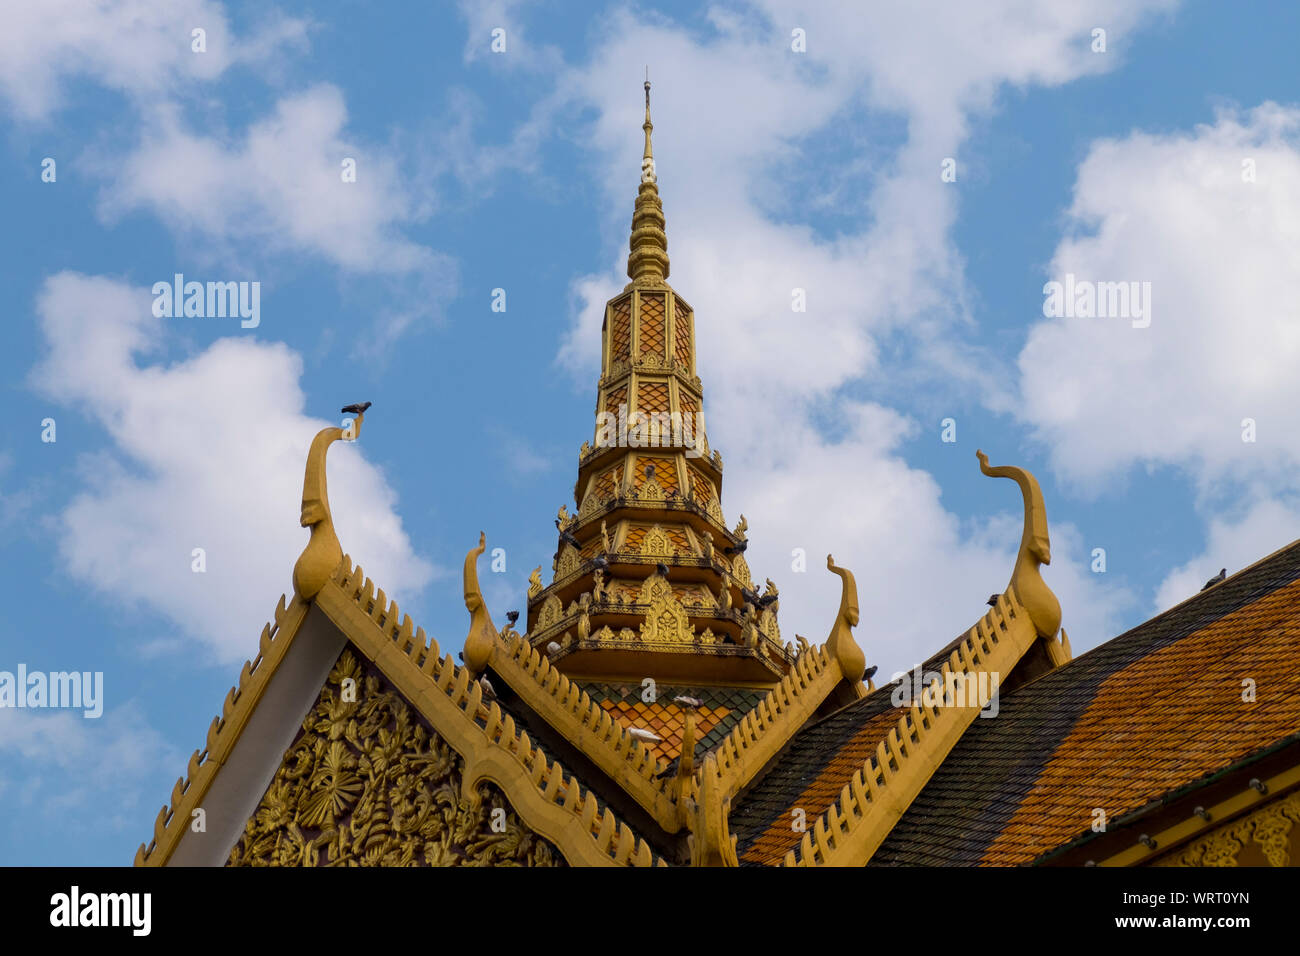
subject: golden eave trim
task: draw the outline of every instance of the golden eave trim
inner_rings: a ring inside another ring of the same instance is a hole
[[[189,761],[186,776],[178,779],[172,790],[170,808],[164,804],[155,821],[153,839],[148,845],[140,844],[133,864],[137,866],[164,866],[188,830],[192,811],[201,805],[218,772],[230,755],[275,672],[285,657],[311,606],[295,594],[291,603],[287,605],[283,594],[275,611],[273,623],[265,625],[259,641],[259,652],[253,661],[246,661],[240,673],[238,684],[229,691],[223,704],[221,715],[213,719],[208,731],[204,750],[194,752]]]
[[[1207,817],[1193,815],[1182,821],[1150,835],[1150,847],[1141,843],[1097,861],[1098,866],[1122,867],[1139,865],[1165,856],[1180,849],[1200,835],[1223,826],[1242,814],[1267,805],[1284,796],[1288,790],[1300,786],[1300,765],[1295,765],[1263,780],[1264,793],[1248,787],[1205,809]]]
[[[864,866],[978,715],[980,705],[953,706],[916,700],[879,742],[874,755],[868,757],[843,788],[837,801],[821,814],[796,849],[787,852],[782,866]],[[968,633],[941,668],[940,687],[949,687],[948,675],[985,672],[1007,674],[1039,637],[1026,609],[1017,601],[1009,588]]]

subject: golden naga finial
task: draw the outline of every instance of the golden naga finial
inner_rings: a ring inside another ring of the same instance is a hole
[[[842,578],[842,593],[839,612],[826,642],[827,649],[831,657],[837,661],[844,680],[851,690],[848,701],[864,696],[862,682],[865,671],[865,656],[854,637],[851,629],[861,621],[855,577],[850,570],[836,565],[832,555],[827,555],[827,568]]]
[[[1060,625],[1061,613],[1059,601],[1040,576],[1040,565],[1050,564],[1050,542],[1045,507],[1039,484],[1033,475],[1022,468],[1010,466],[989,467],[987,456],[982,451],[976,450],[983,475],[1010,478],[1018,484],[1022,493],[1024,508],[1024,524],[1021,542],[1009,585],[1019,603],[1025,608],[1039,635],[1046,638],[1054,638]]]
[[[470,628],[466,638],[463,654],[464,663],[472,673],[479,674],[488,666],[494,646],[497,633],[480,591],[477,574],[477,559],[486,549],[485,534],[481,531],[479,544],[468,552],[465,559],[463,575],[465,604],[471,618]]]
[[[303,599],[313,598],[321,589],[342,560],[343,552],[334,528],[327,492],[326,459],[329,445],[342,438],[353,440],[359,437],[365,411],[371,403],[344,407],[343,412],[354,412],[356,416],[348,431],[337,427],[328,427],[318,432],[311,443],[305,469],[300,518],[301,526],[310,528],[309,541],[293,567],[293,582],[295,590]]]

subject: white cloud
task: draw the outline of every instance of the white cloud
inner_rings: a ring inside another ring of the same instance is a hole
[[[15,770],[0,781],[0,796],[9,804],[24,808],[36,807],[76,831],[107,825],[115,830],[141,827],[157,794],[144,792],[145,785],[156,786],[152,778],[157,766],[183,766],[183,757],[151,726],[135,701],[130,701],[106,710],[99,719],[85,719],[79,711],[22,711],[10,708],[0,709],[0,759]],[[106,692],[112,693],[106,678]]]
[[[751,515],[754,570],[781,585],[783,632],[821,640],[838,600],[838,581],[823,569],[827,551],[857,572],[865,604],[887,631],[865,640],[905,664],[932,651],[979,617],[988,594],[1005,586],[1019,531],[992,545],[986,528],[965,528],[943,508],[934,479],[904,462],[899,444],[917,425],[880,405],[854,404],[848,389],[896,384],[900,402],[927,403],[918,383],[937,395],[987,395],[998,361],[969,343],[962,260],[950,237],[959,191],[939,181],[941,159],[961,156],[970,119],[992,109],[1006,86],[1053,85],[1115,67],[1128,34],[1154,10],[1171,9],[1171,2],[1033,6],[1009,2],[983,4],[912,4],[881,8],[867,18],[851,3],[802,9],[779,3],[709,10],[713,34],[705,40],[671,24],[615,15],[593,42],[594,60],[561,78],[557,98],[596,112],[586,139],[610,158],[600,172],[621,242],[618,273],[584,276],[574,283],[577,316],[559,358],[586,385],[595,377],[603,302],[619,288],[641,144],[640,66],[649,58],[654,85],[655,151],[673,271],[669,280],[697,310],[697,344],[712,438],[727,458],[726,512]],[[1058,591],[1077,649],[1111,636],[1117,612],[1133,598],[1087,574],[1087,553],[1063,525],[1047,579]],[[907,136],[892,154],[873,143],[856,144],[851,131],[901,119]],[[849,225],[838,235],[819,234],[809,224],[828,201]],[[869,152],[822,162],[820,144],[847,142]],[[1090,30],[1101,22],[1109,29],[1110,55],[1090,52]],[[791,575],[789,551],[806,547],[810,573]],[[791,53],[788,34],[796,26],[807,30],[808,54]],[[791,312],[792,289],[806,289],[808,312]],[[827,435],[825,419],[838,421],[843,434]],[[972,481],[983,480],[970,449]]]
[[[339,89],[325,83],[280,100],[271,115],[251,125],[242,139],[204,135],[186,130],[175,106],[157,107],[154,122],[145,124],[143,142],[125,159],[99,162],[104,171],[113,168],[113,178],[101,193],[101,211],[110,221],[140,208],[152,212],[178,234],[194,236],[223,247],[253,239],[273,252],[303,250],[353,271],[393,274],[438,268],[438,256],[397,233],[398,224],[422,221],[432,212],[432,197],[415,195],[408,188],[390,151],[357,143],[346,136],[347,109]],[[341,174],[346,157],[357,161],[356,182],[344,182]]]
[[[1153,611],[1159,613],[1197,594],[1206,582],[1224,569],[1231,575],[1300,538],[1300,503],[1290,496],[1286,500],[1266,498],[1255,500],[1231,515],[1214,517],[1209,523],[1206,546],[1203,553],[1169,572],[1157,590]]]
[[[252,34],[241,37],[232,34],[223,5],[209,0],[121,0],[109,4],[98,0],[44,0],[40,3],[6,4],[0,36],[0,93],[20,116],[38,119],[60,107],[62,85],[69,79],[84,77],[142,100],[166,95],[186,83],[214,79],[234,63],[263,63],[275,57],[287,45],[302,45],[308,25],[302,20],[280,17]],[[206,53],[193,52],[191,31],[198,27],[206,30]]]
[[[161,320],[152,317],[150,293],[111,279],[64,272],[46,281],[36,306],[49,353],[33,373],[33,384],[45,395],[84,410],[101,424],[112,441],[109,449],[81,461],[85,485],[60,515],[59,552],[70,574],[123,603],[144,605],[164,615],[183,633],[202,642],[223,662],[247,656],[274,608],[277,590],[291,591],[290,572],[308,537],[297,521],[306,451],[314,432],[330,423],[304,415],[300,357],[286,346],[242,336],[220,339],[189,359],[169,365],[141,363],[166,334]],[[395,510],[396,497],[380,469],[362,458],[365,434],[357,444],[335,443],[330,452],[329,491],[342,546],[392,595],[416,593],[428,583],[435,570],[414,552]],[[207,573],[191,571],[192,549],[205,548]]]
[[[1158,136],[1140,132],[1095,144],[1079,168],[1067,231],[1052,259],[1050,279],[1070,274],[1095,281],[1143,280],[1151,282],[1151,325],[1141,329],[1122,319],[1039,319],[1019,357],[1026,416],[1052,450],[1053,462],[1064,475],[1091,487],[1134,465],[1172,465],[1188,469],[1203,490],[1227,479],[1271,480],[1293,488],[1300,447],[1300,422],[1294,414],[1300,394],[1294,371],[1300,360],[1300,307],[1294,290],[1300,285],[1300,110],[1267,103],[1245,113],[1227,111],[1191,132]],[[1255,419],[1257,442],[1242,442],[1244,418]],[[1243,160],[1254,161],[1257,181],[1243,182]]]
[[[559,67],[561,60],[559,51],[553,47],[533,44],[520,14],[529,0],[459,0],[459,11],[467,26],[467,37],[463,57],[465,64],[486,61],[505,68],[554,69]]]

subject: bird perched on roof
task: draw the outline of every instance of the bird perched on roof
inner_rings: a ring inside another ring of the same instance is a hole
[[[596,555],[592,560],[597,568],[603,571],[608,569],[609,565],[609,561],[605,555]]]
[[[986,603],[991,607],[996,606],[998,600],[1001,595],[997,594],[991,594]]]
[[[746,587],[742,586],[741,590],[745,603],[757,605],[761,599],[759,595],[754,591]]]
[[[874,690],[874,684],[872,679],[878,670],[878,665],[873,665],[865,669],[862,680],[868,684],[869,688]]]
[[[661,562],[656,564],[656,570],[659,575],[665,578],[667,578],[669,574],[669,568],[665,563]]]
[[[680,757],[674,757],[668,764],[665,769],[655,775],[655,779],[663,779],[675,775],[680,763]]]
[[[510,610],[505,613],[510,626],[513,627],[516,623],[520,615],[519,610]]]
[[[497,696],[494,688],[485,675],[480,677],[478,682],[483,692],[484,696],[488,699],[495,700]]]
[[[1210,588],[1216,584],[1226,580],[1226,568],[1222,568],[1217,576],[1216,576],[1207,581],[1201,590],[1203,591]]]
[[[546,646],[547,653],[553,656],[559,654],[562,649],[561,645],[557,642],[551,640]]]
[[[557,518],[554,523],[559,531],[560,537],[563,542],[567,543],[576,548],[580,548],[580,544],[579,540],[562,526],[558,518]]]
[[[627,730],[628,734],[638,741],[649,743],[657,743],[662,741],[661,737],[648,730],[641,728],[634,727]]]
[[[372,406],[372,402],[367,401],[363,403],[356,403],[345,406],[341,410],[342,413],[355,414],[363,414]]]
[[[747,549],[748,545],[748,540],[742,540],[737,546],[724,549],[727,554],[731,555],[744,553]]]
[[[674,698],[674,702],[683,707],[695,708],[699,708],[703,703],[700,699],[690,696],[682,695]]]
[[[779,598],[779,594],[770,592],[764,594],[758,598],[757,604],[761,609],[765,609],[777,601]]]

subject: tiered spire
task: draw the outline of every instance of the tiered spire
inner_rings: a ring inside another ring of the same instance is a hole
[[[661,285],[669,275],[665,221],[659,196],[651,140],[653,128],[650,113],[650,81],[645,81],[645,119],[643,125],[645,140],[642,164],[641,183],[636,201],[629,244],[630,250],[627,273],[633,285]]]
[[[696,373],[693,309],[665,282],[669,268],[664,218],[651,145],[650,87],[647,79],[642,170],[629,244],[628,287],[606,304],[594,441],[582,444],[575,493],[576,515],[562,507],[556,521],[560,537],[551,585],[543,585],[539,568],[530,580],[527,639],[569,676],[640,684],[645,677],[677,684],[760,687],[780,681],[794,656],[780,641],[775,585],[759,595],[745,559],[747,522],[728,531],[721,507],[722,459],[709,449],[703,423],[702,385]]]

